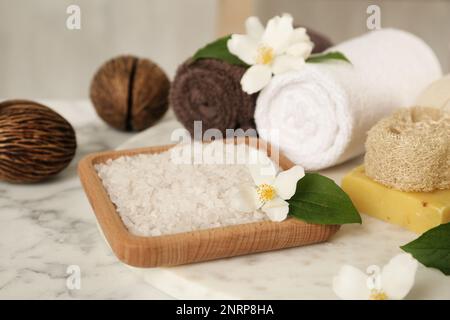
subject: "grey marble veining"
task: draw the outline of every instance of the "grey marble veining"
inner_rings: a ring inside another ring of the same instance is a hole
[[[77,161],[87,153],[111,149],[130,138],[130,134],[118,132],[110,128],[97,118],[88,102],[71,103],[55,101],[43,101],[71,121],[76,130],[78,146],[76,157],[69,167],[58,177],[43,183],[28,185],[19,185],[0,183],[0,298],[53,299],[53,298],[100,299],[106,298],[111,299],[124,298],[149,299],[170,298],[169,296],[151,287],[117,260],[103,240],[97,229],[95,218],[80,185],[76,170]],[[79,265],[81,272],[81,289],[70,290],[66,285],[68,275],[66,271],[69,265]]]

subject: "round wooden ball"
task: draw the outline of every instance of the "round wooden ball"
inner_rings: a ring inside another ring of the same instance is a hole
[[[41,181],[55,175],[67,167],[75,155],[76,147],[76,138],[74,130],[70,123],[50,108],[35,102],[23,100],[11,100],[0,103],[0,180],[16,183],[25,183]]]
[[[148,59],[144,59],[133,56],[119,56],[108,61],[101,66],[94,76],[90,88],[90,98],[98,114],[103,120],[116,129],[127,131],[140,131],[153,125],[164,115],[168,108],[168,97],[170,85],[168,78],[162,69],[157,65]]]

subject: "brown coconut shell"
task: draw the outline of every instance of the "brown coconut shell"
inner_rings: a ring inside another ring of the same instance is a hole
[[[140,131],[153,125],[164,115],[168,108],[168,98],[170,83],[167,76],[161,68],[150,60],[127,55],[129,56],[120,56],[112,59],[103,64],[95,74],[90,87],[90,97],[98,114],[103,120],[116,129],[127,131]]]

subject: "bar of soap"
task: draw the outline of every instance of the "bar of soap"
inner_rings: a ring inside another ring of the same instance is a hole
[[[361,166],[354,169],[343,178],[342,183],[343,190],[349,195],[357,209],[361,212],[388,222],[399,225],[412,231],[418,233],[422,233],[441,224],[450,222],[450,190],[438,190],[431,192],[404,192],[387,187],[370,179],[365,173],[364,166]]]

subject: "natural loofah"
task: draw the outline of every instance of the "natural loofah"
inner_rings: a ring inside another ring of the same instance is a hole
[[[440,109],[424,107],[415,107],[410,109],[401,110],[378,122],[368,133],[366,144],[365,167],[366,174],[374,180],[384,185],[403,191],[410,191],[427,192],[439,189],[450,189],[450,113]]]

